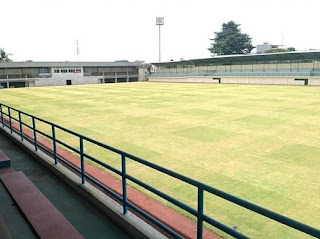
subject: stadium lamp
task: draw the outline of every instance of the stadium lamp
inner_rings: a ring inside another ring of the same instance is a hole
[[[164,25],[164,17],[156,17],[156,25],[160,26],[159,27],[159,62],[161,62],[161,26]]]

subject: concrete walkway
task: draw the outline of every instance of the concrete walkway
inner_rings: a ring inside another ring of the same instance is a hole
[[[130,237],[113,224],[109,219],[58,179],[45,168],[12,142],[4,135],[0,131],[0,147],[5,154],[11,159],[11,165],[15,171],[22,171],[33,183],[51,202],[70,222],[84,237],[89,239],[110,238],[114,238],[125,239]],[[2,184],[0,182],[0,214],[4,221],[13,239],[29,239],[37,238],[37,236],[23,216]]]

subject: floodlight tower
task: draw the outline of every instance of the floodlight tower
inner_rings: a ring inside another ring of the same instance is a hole
[[[159,62],[161,62],[161,26],[164,25],[164,17],[156,17],[156,25],[160,26],[159,27]]]

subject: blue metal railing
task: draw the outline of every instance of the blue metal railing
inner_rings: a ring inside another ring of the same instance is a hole
[[[25,139],[33,144],[36,152],[39,148],[52,156],[55,164],[62,163],[68,166],[81,175],[81,181],[83,185],[87,180],[96,185],[107,193],[121,202],[123,207],[123,214],[127,213],[128,208],[130,208],[175,238],[182,238],[184,237],[151,215],[141,209],[136,205],[127,200],[127,180],[136,184],[164,199],[193,215],[197,218],[197,239],[203,239],[203,223],[205,222],[236,238],[249,238],[241,233],[208,216],[204,212],[204,193],[206,192],[224,199],[237,205],[264,216],[268,218],[317,238],[320,238],[320,230],[266,209],[200,182],[157,165],[135,156],[128,153],[105,144],[45,120],[11,107],[4,104],[0,103],[1,126],[9,128],[11,133],[16,133],[21,137],[21,141]],[[127,158],[193,186],[197,187],[197,210],[149,185],[126,173]],[[85,158],[121,176],[122,182],[122,195],[113,191],[90,175],[86,174],[84,160]],[[84,152],[84,144],[88,142],[118,154],[121,161],[121,171],[103,162]],[[57,151],[57,143],[65,147],[80,155],[80,169],[75,166],[60,156]],[[79,150],[64,142],[56,138],[56,128],[79,138]],[[52,150],[38,143],[38,133],[48,139],[52,140]],[[36,128],[37,122],[41,122],[46,124],[51,127],[52,135],[49,135]],[[32,131],[33,138],[26,136],[23,129],[25,127]],[[24,122],[22,116],[31,117],[32,126]],[[13,116],[12,112],[18,113],[18,118]],[[19,127],[14,127],[13,119]]]

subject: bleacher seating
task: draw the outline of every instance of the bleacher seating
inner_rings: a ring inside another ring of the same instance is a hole
[[[40,191],[22,172],[13,172],[0,175],[0,178],[4,185],[11,195],[33,228],[40,238],[53,239],[59,239],[63,238],[74,239],[82,239],[84,238],[71,224],[54,206]]]

